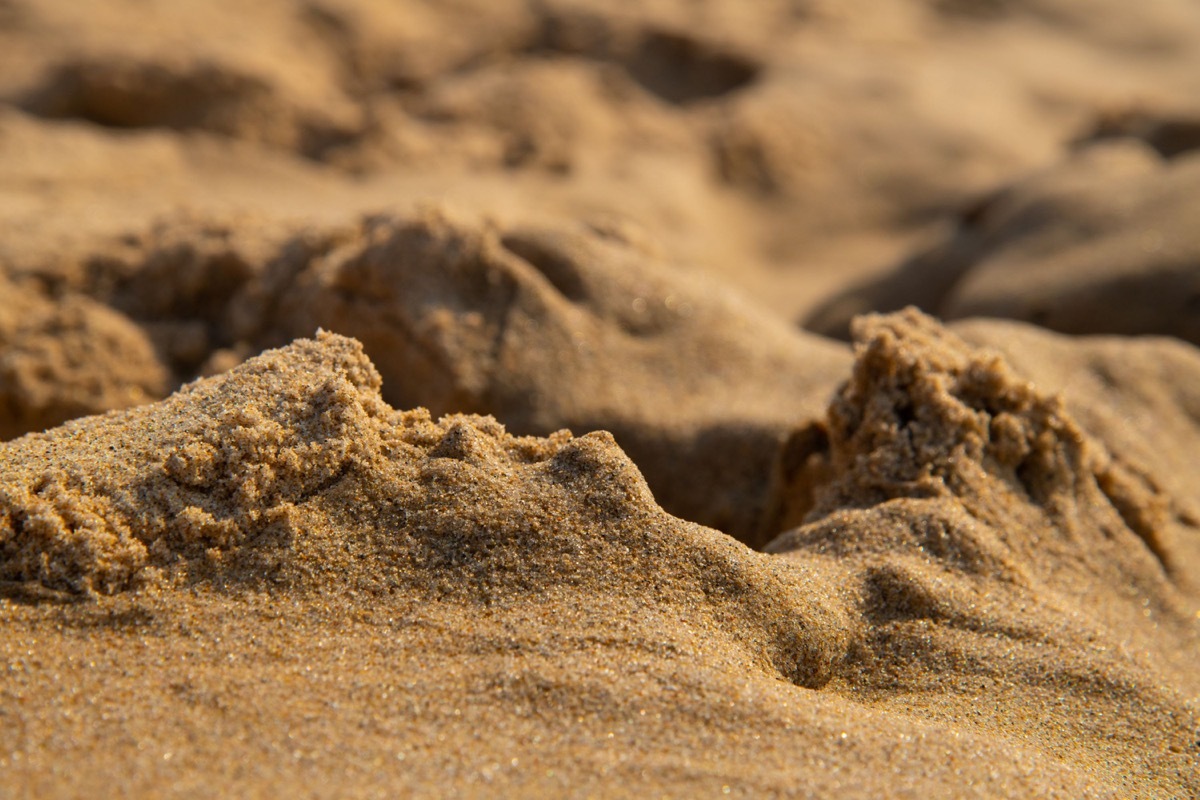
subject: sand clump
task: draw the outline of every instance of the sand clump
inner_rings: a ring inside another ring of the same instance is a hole
[[[1200,406],[1200,360],[1194,347],[1171,337],[1063,336],[1026,324],[996,320],[973,320],[956,323],[952,327],[965,341],[999,352],[1013,368],[1044,391],[1061,394],[1071,416],[1129,468],[1139,465],[1145,479],[1173,498],[1178,518],[1200,520],[1200,513],[1195,504],[1200,478],[1191,467],[1190,453],[1200,442],[1200,431],[1196,424],[1196,411]],[[1177,541],[1182,546],[1192,540],[1185,538]]]

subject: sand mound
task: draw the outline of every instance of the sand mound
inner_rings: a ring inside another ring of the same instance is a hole
[[[768,629],[756,637],[774,641],[783,672],[805,683],[824,683],[837,653],[837,633],[820,608],[788,593],[767,564],[720,535],[669,517],[655,504],[638,470],[604,432],[573,439],[564,430],[547,439],[513,438],[493,419],[454,415],[433,423],[426,411],[394,412],[379,397],[380,378],[354,341],[326,334],[253,359],[224,376],[194,383],[163,403],[17,440],[3,447],[0,579],[54,590],[111,593],[141,587],[201,580],[223,586],[277,584],[326,592],[394,593],[506,605],[557,586],[627,593],[637,577],[660,569],[652,591],[656,603],[693,603],[696,592],[721,597]],[[686,543],[688,563],[666,566],[661,559]],[[798,611],[788,630],[776,629],[791,614],[763,613],[783,605]]]
[[[889,317],[867,317],[857,323],[858,354],[853,379],[840,390],[825,424],[794,435],[786,458],[798,483],[792,496],[801,501],[789,514],[819,517],[839,509],[872,507],[903,498],[952,500],[983,524],[1015,526],[1028,540],[1009,537],[1005,542],[1024,562],[1037,563],[1048,549],[1065,548],[1053,561],[1084,560],[1108,582],[1153,584],[1176,563],[1188,561],[1174,555],[1173,539],[1196,539],[1195,520],[1157,486],[1144,467],[1120,461],[1073,419],[1059,396],[1045,395],[1016,375],[997,353],[973,349],[918,312],[911,310]],[[1033,509],[1045,518],[1013,519],[1021,509]],[[1131,569],[1130,575],[1104,574],[1110,569]]]
[[[359,241],[338,250],[299,274],[277,302],[276,325],[289,336],[320,326],[359,338],[384,374],[385,397],[399,407],[423,405],[438,413],[457,410],[492,414],[518,432],[544,434],[561,427],[610,430],[641,467],[660,501],[672,512],[758,542],[774,532],[762,530],[764,481],[783,431],[820,407],[847,360],[843,351],[815,338],[798,335],[700,278],[676,272],[616,232],[597,232],[582,228],[498,231],[465,224],[438,212],[410,219],[377,219],[366,223]]]
[[[812,330],[844,336],[851,316],[869,310],[889,311],[913,303],[945,319],[985,316],[1025,320],[1066,333],[1164,334],[1200,343],[1200,273],[1195,266],[1200,247],[1194,224],[1200,180],[1200,159],[1185,156],[1163,163],[1147,148],[1127,140],[1088,149],[1057,166],[1010,187],[972,209],[952,235],[931,250],[916,255],[879,280],[846,290],[817,309],[805,324]]]
[[[771,543],[770,551],[823,560],[848,574],[867,625],[842,666],[854,689],[900,707],[939,715],[987,694],[992,681],[1014,682],[1035,697],[1053,693],[1066,708],[1045,714],[1043,724],[1070,733],[1074,745],[1043,744],[1059,755],[1089,739],[1072,758],[1116,759],[1169,795],[1195,793],[1195,714],[1186,701],[1200,691],[1193,663],[1200,644],[1196,613],[1200,607],[1195,556],[1200,525],[1144,468],[1119,459],[1074,420],[1059,398],[1044,394],[1016,375],[995,352],[973,349],[929,319],[911,310],[889,317],[866,317],[855,324],[857,358],[853,377],[840,391],[823,426],[796,434],[789,453],[791,512],[809,521]],[[1001,691],[989,697],[988,725],[1015,732],[1028,725],[1026,700]],[[1088,717],[1099,713],[1118,715],[1130,737],[1104,744],[1087,738]],[[1143,737],[1167,736],[1167,752],[1147,753]],[[921,686],[930,679],[957,698],[948,700]]]
[[[608,168],[612,158],[632,152],[676,151],[678,155],[696,157],[696,143],[664,107],[647,96],[625,72],[577,59],[547,57],[445,80],[405,104],[405,111],[437,134],[437,147],[430,148],[429,158],[444,158],[455,151],[478,166],[536,170],[559,176]]]
[[[730,185],[786,205],[798,219],[796,227],[856,228],[866,223],[911,224],[957,206],[1021,160],[1011,147],[975,129],[969,120],[953,121],[936,112],[926,115],[905,75],[848,59],[848,64],[808,82],[792,77],[760,86],[729,102],[714,127],[713,156],[720,177]],[[864,144],[877,138],[879,129],[888,128],[888,148],[878,148]],[[874,94],[872,103],[847,102],[847,97]]]
[[[140,404],[165,394],[169,377],[145,333],[124,316],[88,298],[71,294],[53,299],[32,288],[22,288],[10,283],[0,274],[0,356],[0,439],[12,438],[28,431],[49,428],[75,417]]]

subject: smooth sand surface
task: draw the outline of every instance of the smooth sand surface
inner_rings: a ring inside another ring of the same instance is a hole
[[[1181,798],[1200,797],[1200,243],[1193,224],[1200,190],[1200,10],[1190,0],[705,2],[278,0],[259,2],[0,0],[0,791],[0,797],[526,797]]]

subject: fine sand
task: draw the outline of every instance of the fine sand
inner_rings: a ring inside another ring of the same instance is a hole
[[[493,797],[1200,798],[1200,150],[1200,9],[1190,0],[883,0],[651,0],[633,5],[592,0],[151,0],[0,0],[0,797]]]

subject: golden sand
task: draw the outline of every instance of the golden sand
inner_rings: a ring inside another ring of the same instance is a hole
[[[806,519],[760,555],[724,535],[662,513],[637,469],[606,433],[514,438],[491,418],[394,411],[379,398],[380,378],[354,341],[327,333],[254,358],[225,375],[194,383],[164,402],[76,423],[3,445],[4,708],[8,785],[33,792],[86,792],[116,780],[134,790],[191,792],[215,780],[228,792],[307,790],[365,796],[377,791],[685,793],[727,786],[743,796],[796,789],[861,796],[915,792],[991,796],[1183,796],[1196,790],[1196,653],[1195,526],[1077,425],[1057,402],[1016,378],[997,355],[972,350],[925,318],[910,314],[864,322],[854,374],[831,407],[820,452],[810,453],[788,492],[817,499]]]
[[[763,0],[453,0],[0,0],[0,797],[488,797],[1200,798],[1200,226],[1200,11],[1192,0]]]

